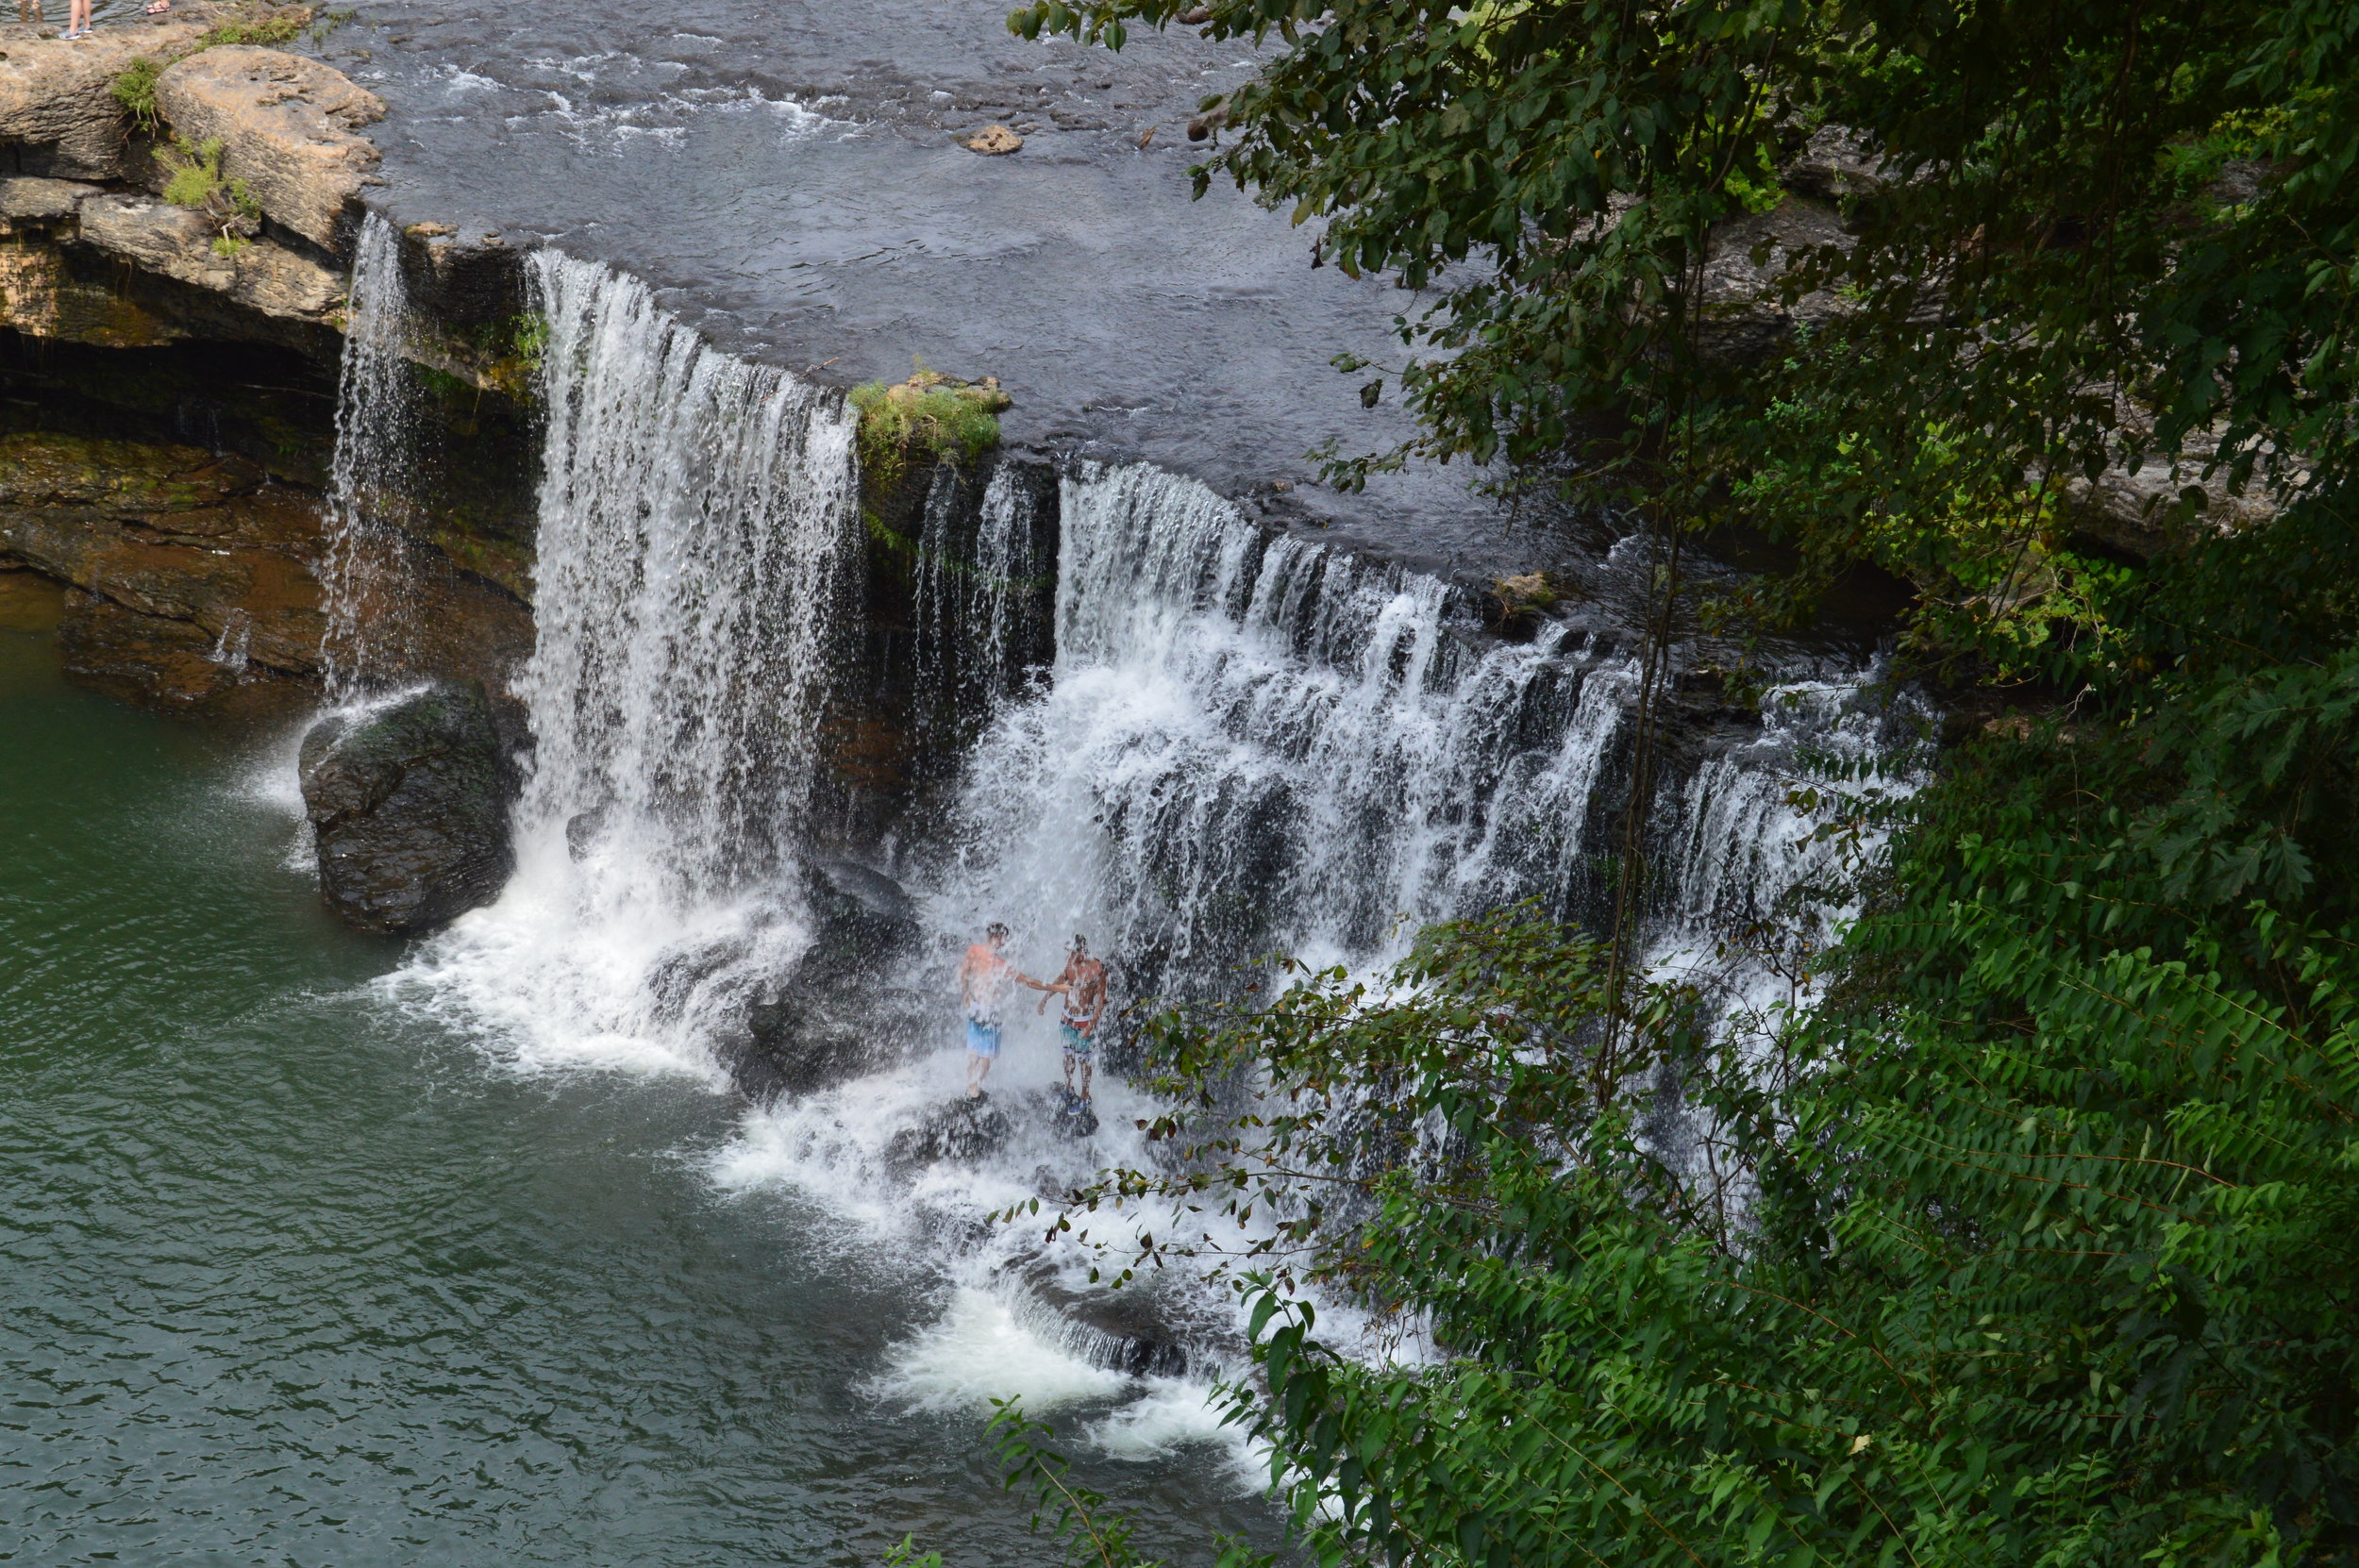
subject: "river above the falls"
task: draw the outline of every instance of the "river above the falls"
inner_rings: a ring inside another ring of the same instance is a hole
[[[0,997],[6,1005],[4,1157],[11,1199],[0,1223],[0,1371],[11,1392],[0,1423],[0,1557],[26,1562],[745,1564],[874,1564],[907,1531],[965,1568],[1038,1561],[1047,1553],[982,1443],[981,1384],[1052,1413],[1086,1481],[1140,1511],[1145,1540],[1177,1550],[1218,1529],[1270,1527],[1221,1443],[1161,1443],[1134,1419],[1123,1428],[1133,1463],[1088,1439],[1090,1423],[1140,1397],[1136,1384],[1067,1358],[972,1302],[960,1309],[931,1264],[847,1236],[822,1209],[774,1186],[734,1195],[711,1172],[741,1128],[741,1102],[683,1079],[576,1072],[537,1076],[488,1058],[472,1039],[402,1009],[381,986],[404,950],[334,926],[288,856],[293,827],[270,747],[196,733],[63,686],[43,642],[0,632],[0,796],[13,851],[0,865]]]
[[[1529,571],[1555,548],[1467,488],[1464,464],[1378,477],[1365,494],[1345,497],[1313,485],[1312,449],[1379,450],[1414,433],[1392,400],[1363,409],[1360,375],[1330,368],[1338,353],[1397,361],[1395,317],[1422,310],[1427,297],[1313,262],[1316,225],[1297,226],[1220,181],[1193,200],[1190,169],[1213,148],[1186,135],[1200,100],[1246,81],[1263,58],[1249,42],[1206,41],[1191,27],[1135,34],[1120,53],[1062,40],[1025,41],[1007,31],[1008,0],[869,0],[856,7],[720,0],[683,11],[528,0],[491,9],[365,0],[318,52],[386,100],[389,117],[368,132],[383,151],[382,186],[368,200],[398,223],[452,225],[462,243],[546,244],[644,279],[667,310],[719,348],[836,385],[909,375],[913,356],[956,376],[995,375],[1015,400],[1002,423],[1010,442],[1154,461],[1230,495],[1284,493],[1284,512],[1443,573]],[[991,123],[1012,125],[1026,141],[1012,156],[979,157],[959,141]]]

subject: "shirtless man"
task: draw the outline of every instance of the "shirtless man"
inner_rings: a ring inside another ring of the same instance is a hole
[[[1046,992],[1051,988],[1016,971],[1003,955],[1009,928],[995,922],[987,928],[984,942],[970,944],[959,972],[959,993],[966,1016],[965,1038],[968,1054],[967,1098],[982,1098],[982,1083],[998,1054],[1002,1029],[1001,1008],[1015,984]]]
[[[1108,989],[1104,963],[1089,954],[1084,936],[1075,935],[1066,966],[1055,981],[1044,989],[1063,997],[1060,1032],[1063,1049],[1062,1061],[1066,1090],[1072,1093],[1077,1061],[1080,1072],[1079,1099],[1089,1102],[1095,1042],[1094,1035],[1106,1007]],[[1044,995],[1036,1010],[1045,1010],[1047,997]]]

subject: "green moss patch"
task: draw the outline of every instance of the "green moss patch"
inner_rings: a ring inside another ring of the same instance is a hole
[[[1011,401],[991,376],[970,385],[928,369],[920,359],[910,380],[897,384],[871,382],[853,389],[849,398],[860,415],[858,448],[865,483],[879,493],[897,486],[914,456],[933,463],[971,463],[1000,441],[997,415]]]

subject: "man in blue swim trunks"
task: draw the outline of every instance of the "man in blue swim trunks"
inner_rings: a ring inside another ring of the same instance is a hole
[[[1104,963],[1090,955],[1084,936],[1076,933],[1064,971],[1044,990],[1063,997],[1060,1028],[1065,1086],[1069,1094],[1073,1093],[1077,1062],[1079,1070],[1079,1099],[1089,1102],[1096,1030],[1106,1006],[1108,991]],[[1047,998],[1044,995],[1039,1007],[1044,1011]]]
[[[998,1054],[1002,1028],[1001,1009],[1015,983],[1045,992],[1051,988],[1014,970],[1003,955],[1009,930],[1002,923],[993,923],[987,929],[984,942],[970,944],[959,973],[960,998],[965,1011],[965,1041],[968,1052],[967,1098],[982,1098],[982,1083]]]

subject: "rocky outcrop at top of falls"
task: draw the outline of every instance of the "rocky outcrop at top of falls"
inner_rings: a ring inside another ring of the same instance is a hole
[[[383,116],[384,104],[323,62],[238,40],[289,37],[311,19],[308,8],[225,7],[185,0],[167,15],[110,25],[72,42],[26,26],[0,27],[0,226],[14,242],[0,250],[0,324],[40,337],[113,347],[142,347],[189,339],[272,342],[325,353],[343,322],[346,259],[378,151],[357,128]]]
[[[299,769],[306,813],[314,829],[322,892],[331,910],[358,928],[397,934],[427,931],[495,897],[512,867],[509,810],[517,780],[502,748],[488,696],[480,681],[437,681],[365,711],[332,714],[316,724],[303,741]]]

